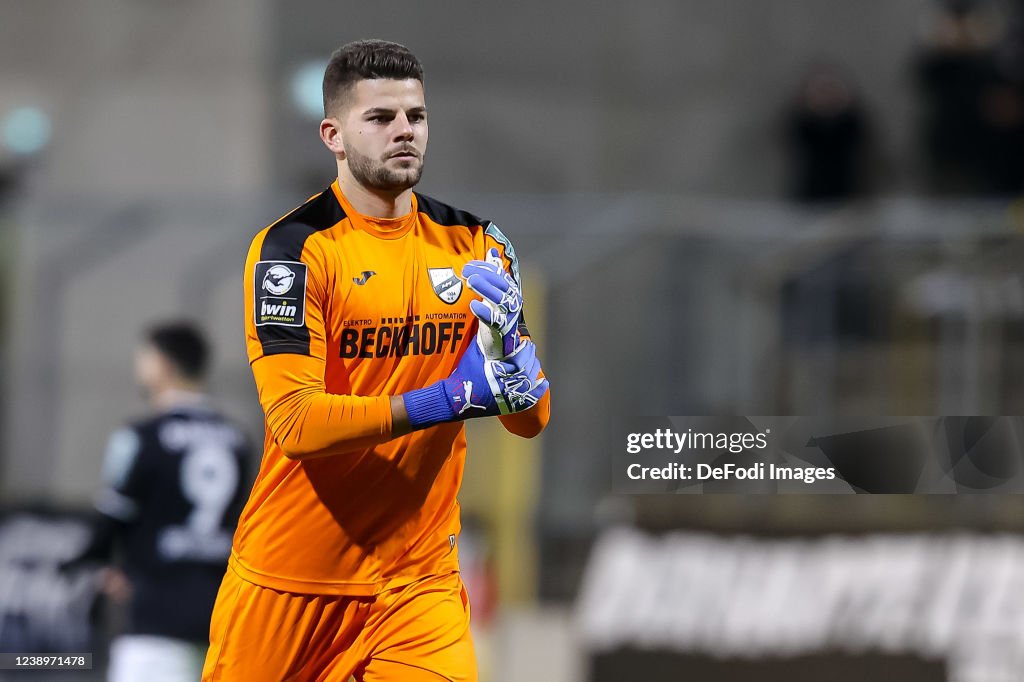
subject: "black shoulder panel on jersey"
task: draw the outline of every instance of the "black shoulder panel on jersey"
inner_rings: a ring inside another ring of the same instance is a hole
[[[263,242],[260,260],[299,260],[306,240],[313,233],[328,229],[344,219],[346,215],[330,187],[281,219],[269,229]]]
[[[435,223],[445,226],[467,226],[486,225],[489,221],[482,220],[471,213],[453,207],[426,195],[415,193],[418,202],[419,212],[424,213]]]
[[[290,213],[268,229],[261,248],[260,261],[283,261],[300,262],[305,242],[314,233],[330,228],[347,217],[331,187],[327,189]],[[266,355],[289,353],[309,355],[310,337],[308,328],[304,323],[300,326],[272,324],[257,325],[257,334]],[[257,299],[259,298],[259,283],[254,281]]]

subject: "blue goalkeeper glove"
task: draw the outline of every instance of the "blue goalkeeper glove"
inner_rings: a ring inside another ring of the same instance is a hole
[[[515,280],[504,268],[497,248],[490,248],[486,261],[474,260],[465,264],[461,274],[471,289],[483,298],[469,302],[471,311],[479,321],[477,335],[485,357],[494,360],[501,360],[512,354],[519,345],[518,325],[523,305],[521,290]]]
[[[403,394],[403,399],[412,429],[420,429],[440,423],[524,411],[534,406],[548,390],[549,381],[539,377],[541,367],[534,344],[526,338],[503,362],[484,358],[479,342],[471,343],[457,366],[450,376],[427,387]]]

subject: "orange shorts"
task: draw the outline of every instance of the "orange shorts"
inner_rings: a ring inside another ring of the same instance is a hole
[[[469,627],[470,610],[466,591],[458,573],[429,578],[370,597],[311,595],[282,592],[247,582],[229,567],[220,588],[211,620],[210,640],[202,680],[236,682],[348,682],[352,677],[358,682],[408,682],[477,681],[477,668]]]

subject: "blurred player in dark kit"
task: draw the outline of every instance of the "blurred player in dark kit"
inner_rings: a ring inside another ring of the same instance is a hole
[[[94,541],[78,562],[99,561],[117,566],[106,569],[105,591],[128,605],[126,630],[112,643],[109,676],[110,682],[192,682],[199,679],[208,642],[209,618],[230,550],[231,539],[245,494],[246,474],[251,449],[243,432],[212,407],[202,388],[209,358],[208,345],[195,326],[174,322],[151,327],[135,353],[135,376],[153,412],[117,430],[110,437],[103,469],[104,486],[96,498],[98,517]]]

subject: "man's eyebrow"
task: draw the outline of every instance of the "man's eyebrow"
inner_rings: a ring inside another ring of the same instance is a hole
[[[364,116],[381,115],[394,115],[397,110],[392,108],[382,107],[374,107],[364,111]],[[409,109],[407,113],[425,113],[428,109],[424,106],[418,106]]]

